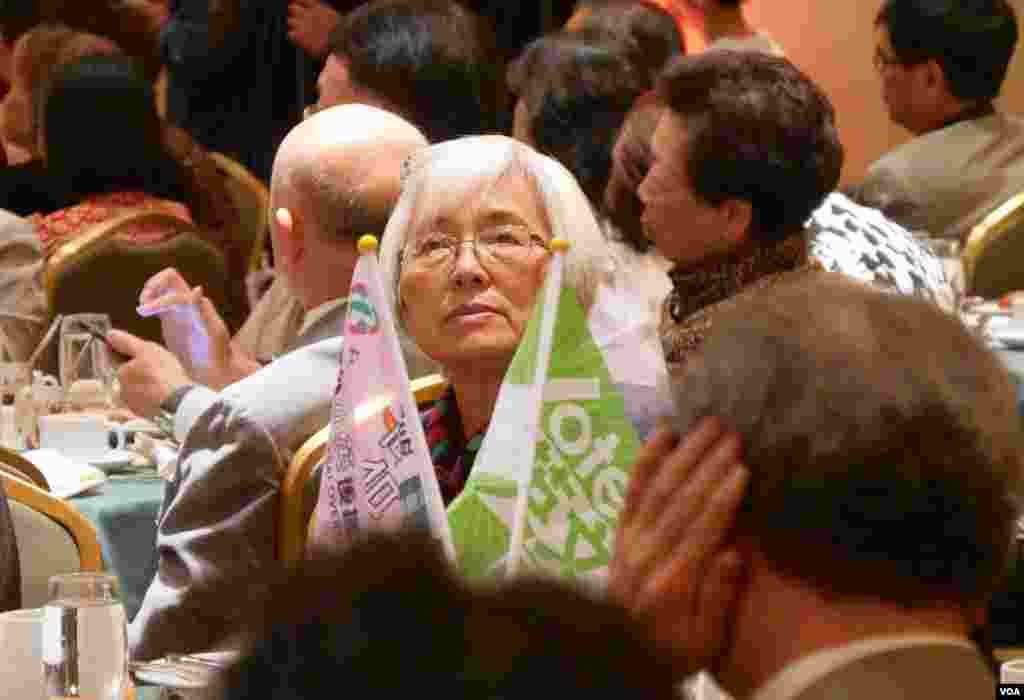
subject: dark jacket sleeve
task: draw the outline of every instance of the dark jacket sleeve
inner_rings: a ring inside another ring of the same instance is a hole
[[[262,34],[269,10],[255,0],[233,0],[216,4],[224,7],[221,13],[210,15],[209,0],[179,0],[170,4],[171,13],[160,34],[160,49],[163,60],[178,76],[186,76],[190,82],[200,82],[205,79],[215,77],[228,68],[253,45],[252,33]]]

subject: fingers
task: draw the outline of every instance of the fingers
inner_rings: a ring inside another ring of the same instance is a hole
[[[718,418],[702,418],[697,424],[682,440],[678,447],[669,455],[660,460],[644,489],[643,495],[638,504],[634,526],[646,530],[654,526],[656,518],[661,514],[667,503],[708,451],[713,447],[723,434],[724,428]]]
[[[180,307],[188,307],[197,304],[203,295],[202,287],[197,287],[183,291],[175,291],[164,294],[138,307],[138,313],[145,317],[156,315]]]
[[[189,285],[175,268],[165,268],[151,277],[144,285],[140,293],[139,301],[142,306],[166,293],[188,293]]]
[[[130,357],[134,357],[141,352],[147,341],[124,331],[116,330],[112,330],[107,334],[107,339],[113,349],[122,354]]]
[[[740,462],[740,441],[735,434],[725,434],[713,445],[694,469],[690,479],[676,488],[672,496],[651,526],[649,538],[651,542],[674,547],[675,543],[686,541],[683,535],[699,525],[702,518],[712,514],[717,515],[714,499],[723,493],[723,488],[728,492],[728,485],[722,483],[732,476],[731,472]],[[667,461],[665,472],[671,472],[679,468],[674,461],[679,455],[675,454]],[[702,539],[695,543],[707,547],[715,547],[719,542]],[[693,553],[698,558],[707,554],[705,550]]]
[[[201,320],[211,335],[221,335],[228,336],[230,335],[225,322],[210,299],[208,297],[202,296],[198,301],[198,306]]]
[[[712,561],[702,581],[688,638],[687,661],[699,668],[714,669],[716,658],[720,656],[729,643],[731,621],[734,617],[743,581],[744,570],[743,561],[737,551],[731,549],[720,552]]]
[[[654,432],[641,448],[631,471],[624,506],[620,516],[620,524],[626,524],[635,517],[641,501],[651,480],[661,466],[661,462],[678,443],[679,438],[668,419],[660,419]]]
[[[651,566],[652,572],[646,577],[642,589],[635,594],[635,603],[639,609],[658,608],[660,598],[693,598],[698,590],[696,583],[707,566],[730,532],[749,479],[749,472],[744,466],[736,464],[730,471],[727,477],[711,494],[704,509],[689,528],[678,538],[672,551],[664,554]]]

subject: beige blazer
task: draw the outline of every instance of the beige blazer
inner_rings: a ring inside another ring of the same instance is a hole
[[[832,672],[797,695],[791,700],[836,700],[840,698],[869,698],[873,700],[901,700],[913,698],[929,698],[935,700],[979,700],[995,697],[995,679],[977,651],[967,648],[936,644],[893,649],[859,659]]]
[[[925,231],[934,236],[964,240],[974,225],[993,209],[1024,189],[1024,120],[999,113],[977,119],[964,121],[920,136],[893,150],[874,163],[861,184],[851,189],[850,196],[862,204],[880,209],[890,218],[912,231]]]

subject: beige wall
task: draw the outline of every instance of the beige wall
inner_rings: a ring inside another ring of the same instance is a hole
[[[857,181],[870,163],[891,147],[907,139],[908,133],[889,122],[881,99],[879,79],[872,65],[874,46],[874,19],[883,0],[824,1],[820,0],[750,0],[746,8],[749,20],[769,33],[785,48],[788,56],[823,87],[835,104],[841,134],[847,155],[843,178],[844,183]],[[999,103],[1004,110],[1024,114],[1024,42],[1020,42]],[[1011,0],[1020,21],[1024,24],[1024,0]]]

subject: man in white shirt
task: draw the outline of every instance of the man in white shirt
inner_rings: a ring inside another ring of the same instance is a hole
[[[304,439],[328,422],[342,340],[336,337],[296,350],[219,392],[193,383],[185,367],[168,349],[119,331],[109,333],[112,347],[130,358],[119,369],[122,401],[136,414],[148,417],[162,412],[173,416],[174,432],[181,445],[176,472],[167,487],[157,533],[158,570],[128,631],[133,658],[143,659],[210,647],[237,624],[244,594],[227,583],[263,570],[275,560],[274,519],[280,480],[292,453]],[[271,189],[272,239],[278,264],[308,310],[334,317],[335,336],[339,335],[357,254],[356,239],[364,233],[381,233],[399,194],[401,164],[427,142],[417,129],[392,113],[364,105],[348,105],[329,109],[301,123],[286,136],[275,158]],[[199,332],[198,348],[178,348],[191,364],[193,378],[231,366],[231,357],[206,354],[222,345],[205,342]],[[206,327],[226,336],[226,328],[217,329],[212,305],[199,291],[190,290],[183,301],[196,304]]]
[[[609,588],[650,630],[672,657],[681,676],[706,668],[736,700],[827,700],[837,698],[994,698],[994,677],[975,639],[988,602],[1007,570],[1021,493],[1024,458],[1014,385],[1000,361],[952,317],[926,301],[883,293],[833,273],[816,273],[742,295],[716,321],[695,361],[674,389],[679,415],[673,424],[685,437],[677,448],[675,433],[665,429],[650,440],[635,468],[621,521]]]
[[[853,199],[879,209],[906,228],[944,238],[964,240],[985,215],[1024,189],[1024,119],[998,112],[992,103],[998,96],[1018,39],[1018,24],[1013,9],[1006,0],[979,0],[971,2],[947,2],[943,0],[886,0],[876,18],[875,64],[882,80],[882,92],[891,120],[909,130],[914,138],[884,155],[870,167],[865,179],[850,192]]]

